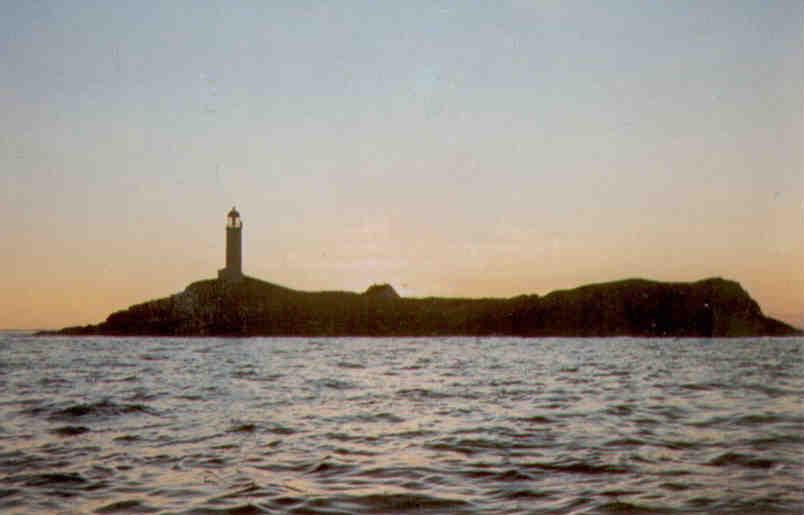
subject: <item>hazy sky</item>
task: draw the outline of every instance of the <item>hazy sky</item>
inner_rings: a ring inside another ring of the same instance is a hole
[[[377,282],[390,282],[405,296],[513,296],[630,277],[687,281],[718,275],[739,281],[770,315],[804,326],[804,142],[802,95],[804,88],[804,8],[800,1],[572,2],[522,0],[510,2],[50,2],[28,1],[4,5],[0,25],[0,235],[0,327],[45,328],[99,322],[114,310],[179,291],[192,281],[213,277],[224,262],[225,215],[234,203],[244,218],[244,272],[300,290],[342,289],[360,291]]]

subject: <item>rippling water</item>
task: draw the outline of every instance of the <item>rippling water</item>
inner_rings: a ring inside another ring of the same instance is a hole
[[[410,513],[804,513],[803,477],[802,339],[677,340],[456,338],[388,339],[257,338],[253,339],[43,338],[7,334],[0,338],[0,507],[3,513],[278,513],[301,514]]]

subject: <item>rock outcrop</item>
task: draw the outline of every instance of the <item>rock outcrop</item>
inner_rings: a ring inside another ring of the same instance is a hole
[[[242,281],[205,280],[191,284],[182,292],[169,297],[139,304],[112,314],[101,324],[66,328],[49,334],[89,335],[238,336],[268,335],[319,336],[403,336],[456,335],[701,337],[719,337],[802,334],[798,330],[782,322],[764,316],[758,305],[737,282],[716,278],[690,283],[668,283],[637,279],[590,285],[570,290],[555,291],[545,296],[527,295],[504,299],[403,298],[389,285],[374,285],[362,294],[347,292],[301,292],[245,276]]]

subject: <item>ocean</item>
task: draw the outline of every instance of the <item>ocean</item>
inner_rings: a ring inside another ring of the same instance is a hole
[[[69,338],[0,334],[0,512],[14,514],[48,513],[305,514],[473,514],[700,513],[727,514],[804,513],[804,430],[802,338],[770,339],[376,338]]]

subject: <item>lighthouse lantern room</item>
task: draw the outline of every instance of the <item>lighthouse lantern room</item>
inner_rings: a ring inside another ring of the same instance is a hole
[[[227,215],[226,230],[226,267],[218,272],[219,279],[230,280],[242,280],[242,222],[239,212],[233,206]]]

